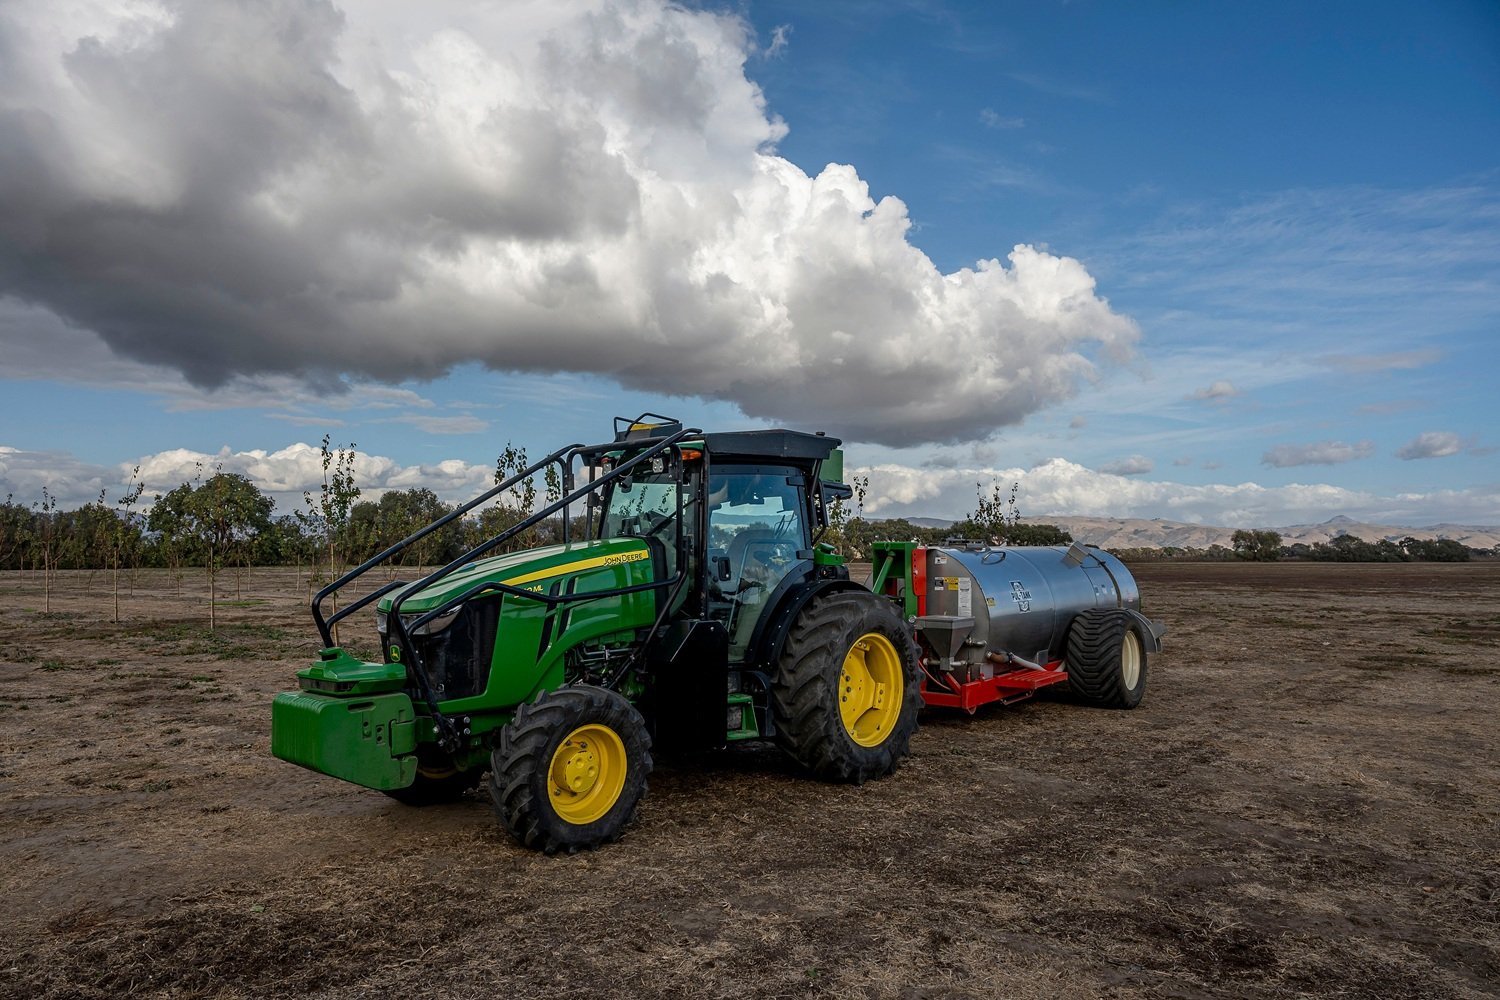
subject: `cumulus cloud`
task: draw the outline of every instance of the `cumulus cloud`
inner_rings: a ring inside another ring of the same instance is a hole
[[[174,448],[110,466],[88,464],[65,452],[30,451],[0,445],[0,498],[13,493],[16,502],[27,504],[38,498],[44,485],[65,509],[90,502],[104,489],[109,500],[123,492],[135,468],[145,488],[145,504],[185,482],[198,482],[220,472],[244,475],[275,500],[283,513],[301,508],[303,492],[317,493],[323,477],[321,447],[300,441],[277,450],[232,451],[226,447],[214,453]],[[366,499],[376,499],[387,490],[426,487],[450,501],[468,500],[493,484],[493,467],[449,459],[429,464],[402,465],[390,458],[354,449],[353,474]]]
[[[1368,457],[1374,453],[1374,442],[1364,440],[1352,444],[1331,440],[1304,445],[1282,444],[1269,449],[1262,455],[1262,463],[1275,468],[1282,468],[1309,465],[1334,465]]]
[[[220,471],[245,475],[261,489],[295,508],[304,490],[316,492],[322,481],[321,449],[316,446],[299,442],[276,451],[254,450],[234,452],[226,448],[214,455],[185,449],[174,449],[139,458],[140,476],[150,495],[161,494],[182,483]],[[493,468],[455,460],[404,466],[389,458],[354,449],[353,471],[356,485],[376,496],[388,489],[426,487],[452,499],[466,499],[491,484]]]
[[[1097,471],[1057,457],[1029,468],[972,467],[936,470],[889,463],[851,469],[851,473],[870,477],[865,511],[879,517],[918,516],[961,517],[974,508],[974,483],[1019,483],[1018,506],[1026,518],[1053,515],[1167,519],[1214,525],[1281,525],[1321,521],[1338,513],[1377,523],[1421,525],[1446,521],[1471,524],[1500,524],[1500,493],[1493,489],[1447,490],[1389,496],[1318,483],[1266,487],[1256,483],[1196,485],[1123,476]]]
[[[0,445],[0,498],[9,497],[11,501],[28,507],[41,500],[43,488],[66,509],[96,500],[101,490],[106,491],[106,500],[113,501],[122,492],[126,477],[117,469],[84,463],[69,453],[50,451],[31,451]]]
[[[729,400],[749,414],[891,445],[980,439],[1073,392],[1103,358],[1124,358],[1139,331],[1100,297],[1081,263],[1027,246],[945,275],[907,239],[912,221],[899,198],[874,199],[853,166],[830,164],[812,177],[774,152],[786,129],[743,70],[756,45],[741,18],[652,0],[579,0],[575,3],[360,5],[342,11],[322,0],[255,4],[12,2],[0,10],[0,294],[55,324],[95,333],[119,356],[177,371],[206,388],[266,377],[310,378],[335,391],[348,379],[391,381],[436,376],[465,361],[509,371],[567,371],[605,375],[634,390]],[[0,328],[5,348],[37,336],[38,322]],[[944,385],[944,393],[911,393],[912,384]]]
[[[1206,387],[1197,389],[1192,393],[1190,398],[1194,400],[1214,402],[1221,402],[1240,395],[1240,391],[1229,380],[1216,380]]]
[[[1106,474],[1121,476],[1129,476],[1147,474],[1154,470],[1154,463],[1150,458],[1140,455],[1134,455],[1102,465],[1100,471]]]
[[[1444,457],[1458,453],[1462,448],[1462,442],[1458,434],[1451,432],[1426,432],[1419,435],[1396,452],[1396,457],[1407,460]]]

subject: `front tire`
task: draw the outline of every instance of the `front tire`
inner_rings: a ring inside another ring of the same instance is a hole
[[[814,598],[799,614],[785,643],[773,683],[772,702],[778,744],[781,748],[820,779],[857,783],[891,774],[907,754],[922,703],[917,672],[917,649],[902,619],[888,600],[866,591],[842,591]]]
[[[652,768],[649,737],[641,714],[620,694],[596,687],[580,685],[545,693],[535,703],[519,706],[513,720],[501,730],[499,743],[491,757],[490,794],[501,823],[523,846],[549,853],[593,849],[618,839],[633,817]]]
[[[1146,687],[1148,659],[1137,621],[1120,609],[1089,609],[1075,617],[1069,632],[1065,667],[1070,691],[1087,703],[1102,707],[1133,710],[1141,701]]]

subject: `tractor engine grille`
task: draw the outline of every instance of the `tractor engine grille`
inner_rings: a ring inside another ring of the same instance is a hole
[[[500,599],[473,600],[462,607],[449,626],[434,634],[415,635],[411,637],[439,701],[468,697],[482,693],[488,684],[496,637],[500,605]]]

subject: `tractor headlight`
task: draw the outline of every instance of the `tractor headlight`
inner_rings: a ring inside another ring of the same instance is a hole
[[[410,630],[410,623],[414,622],[421,617],[421,613],[402,615],[403,621],[407,623],[410,635],[432,635],[440,633],[449,627],[456,619],[462,611],[460,607],[428,622],[415,630]],[[376,624],[377,632],[383,637],[389,635],[389,626],[388,613],[382,612],[376,612]]]

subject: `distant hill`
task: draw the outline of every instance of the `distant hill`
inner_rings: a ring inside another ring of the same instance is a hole
[[[1024,519],[1028,522],[1054,524],[1068,531],[1076,540],[1106,548],[1161,548],[1166,546],[1206,549],[1216,544],[1232,548],[1232,535],[1236,528],[1204,525],[1158,519],[1128,519],[1095,517],[1043,516]],[[1408,536],[1424,540],[1451,539],[1471,548],[1492,548],[1500,544],[1500,528],[1446,524],[1417,527],[1370,524],[1339,515],[1317,524],[1303,524],[1270,528],[1282,536],[1284,544],[1326,542],[1340,535],[1353,535],[1369,543],[1385,539],[1397,541]],[[947,527],[956,522],[934,518],[905,518],[912,524],[924,527]]]

